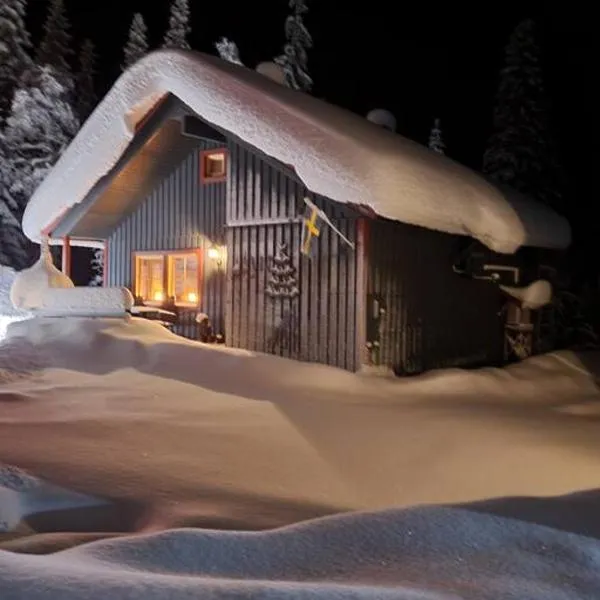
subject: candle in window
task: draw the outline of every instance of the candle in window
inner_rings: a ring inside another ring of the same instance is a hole
[[[154,301],[163,302],[165,297],[163,292],[161,291],[157,291],[159,292],[155,292],[153,296]]]

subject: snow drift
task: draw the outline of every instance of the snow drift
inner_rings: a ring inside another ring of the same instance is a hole
[[[454,234],[472,236],[497,252],[511,253],[524,245],[563,249],[571,243],[569,223],[550,209],[498,188],[470,170],[413,142],[374,125],[365,119],[320,100],[284,87],[249,69],[204,54],[170,50],[153,52],[126,71],[99,105],[29,202],[23,221],[24,232],[31,239],[38,242],[41,231],[61,216],[65,210],[82,201],[95,183],[115,165],[134,135],[135,127],[166,93],[175,95],[206,121],[235,135],[263,152],[292,167],[310,190],[340,202],[366,205],[383,217]]]
[[[138,319],[36,319],[12,324],[0,348],[0,455],[5,462],[27,470],[37,478],[25,486],[0,470],[0,502],[13,532],[0,536],[0,587],[3,599],[138,598],[401,598],[424,600],[488,599],[569,600],[594,597],[600,587],[598,493],[563,498],[515,498],[493,502],[488,498],[510,496],[547,496],[596,489],[600,443],[597,428],[600,405],[595,375],[600,373],[600,357],[566,352],[537,357],[506,369],[439,371],[409,380],[354,375],[334,368],[200,344],[179,338],[154,323]],[[393,507],[486,500],[477,504],[389,510]]]
[[[54,598],[100,600],[110,599],[149,600],[206,598],[249,599],[293,599],[502,600],[579,600],[596,597],[600,588],[600,540],[555,528],[497,516],[472,510],[468,507],[442,507],[337,516],[274,531],[255,533],[208,531],[185,529],[96,542],[46,556],[19,555],[0,551],[0,586],[6,599],[50,600]],[[539,520],[544,522],[544,502],[538,501]],[[570,508],[568,500],[563,502],[564,511]]]

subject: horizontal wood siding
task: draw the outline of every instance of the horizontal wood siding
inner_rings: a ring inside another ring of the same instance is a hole
[[[446,234],[387,221],[374,221],[370,225],[368,267],[368,294],[381,297],[385,310],[381,322],[380,352],[379,363],[395,368],[399,373],[412,373],[434,368],[499,363],[502,359],[503,338],[501,318],[498,314],[501,308],[501,296],[496,286],[484,281],[476,281],[456,275],[451,268],[456,254],[457,238]]]
[[[227,243],[229,254],[227,269],[226,338],[232,346],[279,355],[305,361],[318,362],[352,370],[358,367],[356,359],[356,254],[327,227],[322,227],[320,237],[314,241],[315,246],[312,260],[300,254],[300,249],[306,189],[291,172],[239,145],[232,144],[230,154],[231,184],[227,213]],[[294,269],[299,295],[293,300],[274,300],[267,295],[267,288],[274,257],[279,244],[285,244]],[[328,214],[337,227],[352,241],[356,240],[357,222],[354,211],[315,195],[308,194],[313,201]]]
[[[195,316],[198,311],[205,312],[211,318],[215,332],[224,332],[224,295],[225,271],[208,258],[206,251],[213,244],[224,246],[224,235],[226,183],[202,184],[200,180],[200,151],[220,146],[204,140],[149,196],[141,206],[121,223],[108,240],[108,285],[125,286],[133,290],[132,254],[137,251],[163,251],[201,248],[204,254],[203,264],[204,274],[200,305],[198,309],[180,309],[180,323],[174,332],[191,338],[196,338]]]

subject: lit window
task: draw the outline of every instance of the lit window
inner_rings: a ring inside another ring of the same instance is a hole
[[[164,259],[163,255],[137,255],[135,262],[136,283],[135,290],[135,295],[139,297],[146,303],[162,304],[166,299],[164,285],[165,278]]]
[[[198,255],[194,253],[188,254],[174,254],[168,256],[168,290],[169,296],[174,298],[176,304],[183,305],[197,305],[199,298],[199,284]]]
[[[142,300],[144,304],[158,306],[174,301],[176,305],[185,306],[197,306],[200,300],[199,277],[200,270],[199,259],[199,254],[193,251],[183,252],[176,251],[147,254],[143,253],[136,253],[134,257],[135,281],[134,295]]]
[[[216,150],[214,151],[207,151],[202,153],[201,158],[202,162],[201,167],[201,177],[204,182],[218,182],[226,180],[227,170],[227,154],[225,150]]]

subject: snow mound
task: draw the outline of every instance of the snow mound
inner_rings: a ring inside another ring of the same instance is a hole
[[[48,289],[40,302],[33,311],[37,316],[54,317],[69,316],[73,317],[82,316],[100,317],[123,316],[134,306],[134,299],[128,288],[75,287],[66,289],[54,288]]]
[[[550,209],[500,189],[465,167],[418,144],[378,127],[361,117],[307,95],[282,86],[252,70],[204,54],[171,50],[162,50],[149,54],[122,75],[88,120],[29,202],[23,220],[23,229],[30,239],[39,241],[41,231],[62,215],[67,209],[83,200],[94,184],[116,164],[134,135],[135,127],[166,93],[175,95],[208,122],[234,134],[252,146],[292,167],[310,190],[339,202],[367,205],[383,217],[454,234],[472,236],[497,252],[512,253],[524,245],[563,249],[570,244],[569,223]]]
[[[43,241],[39,259],[29,268],[18,273],[14,279],[10,293],[11,302],[16,309],[24,311],[31,311],[43,305],[45,297],[50,289],[61,288],[73,288],[74,284],[71,279],[54,265],[47,241]]]
[[[600,541],[563,530],[456,507],[425,508],[361,513],[330,517],[272,531],[255,533],[179,529],[157,533],[99,541],[45,556],[0,552],[0,585],[11,597],[35,600],[58,598],[62,600],[120,598],[151,600],[199,598],[284,599],[442,600],[475,599],[577,600],[596,597],[600,584]]]

